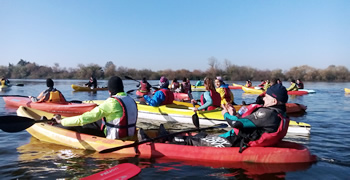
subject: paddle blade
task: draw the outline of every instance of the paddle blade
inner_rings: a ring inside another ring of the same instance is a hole
[[[122,179],[129,179],[140,173],[141,169],[137,166],[133,164],[129,163],[123,163],[108,169],[92,175],[80,179],[83,180],[94,180],[99,179],[97,180]]]
[[[199,129],[200,127],[199,118],[197,113],[195,112],[196,113],[192,115],[192,121],[196,128]]]
[[[24,84],[16,84],[16,86],[24,86]]]
[[[126,92],[128,94],[138,89],[133,89]]]
[[[0,116],[0,130],[1,128],[4,132],[8,132],[10,133],[22,131],[32,126],[35,122],[36,121],[30,118],[18,116]]]

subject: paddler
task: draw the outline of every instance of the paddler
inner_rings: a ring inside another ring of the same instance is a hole
[[[160,79],[159,83],[160,89],[156,91],[155,92],[152,98],[150,96],[146,95],[143,96],[144,99],[146,103],[151,106],[157,107],[161,105],[172,104],[174,100],[174,96],[173,92],[169,90],[169,81],[166,77],[162,76]]]
[[[84,85],[90,88],[93,89],[97,88],[97,82],[96,78],[92,75],[91,75],[88,83],[87,83]]]
[[[221,99],[220,94],[216,91],[213,79],[209,77],[205,77],[204,80],[204,84],[206,91],[201,95],[201,99],[198,103],[195,99],[191,99],[191,103],[198,104],[201,106],[199,107],[194,107],[194,111],[203,110],[213,110],[219,107],[220,107]]]
[[[223,105],[230,104],[235,104],[234,101],[234,96],[232,92],[228,87],[228,84],[225,84],[223,81],[221,76],[217,76],[215,80],[216,91],[220,94],[221,98],[221,104],[225,104]]]
[[[298,91],[298,87],[295,80],[293,78],[290,83],[291,83],[290,87],[286,89],[288,90],[286,91]]]
[[[83,126],[79,131],[83,133],[92,134],[102,136],[104,136],[109,139],[126,139],[133,136],[136,130],[136,125],[138,113],[137,106],[134,100],[124,92],[124,88],[122,80],[118,76],[114,76],[109,79],[108,84],[108,88],[110,97],[101,104],[90,111],[86,112],[81,115],[61,119],[59,115],[55,116],[56,121],[64,126],[70,127],[73,126]]]
[[[67,102],[65,98],[61,92],[55,88],[54,87],[54,83],[52,79],[51,78],[47,78],[49,79],[46,79],[46,86],[49,88],[43,91],[36,97],[29,96],[32,102],[46,102],[61,103],[65,103]]]
[[[139,87],[139,91],[144,94],[149,94],[151,91],[151,87],[152,87],[147,80],[146,77],[143,77],[143,78],[139,84],[136,86]]]
[[[286,108],[285,104],[288,100],[287,90],[284,86],[277,84],[269,87],[264,98],[264,105],[260,106],[256,105],[257,108],[252,111],[245,114],[243,118],[236,117],[234,108],[231,106],[223,106],[222,115],[223,113],[224,118],[233,129],[224,134],[218,136],[216,135],[207,135],[204,133],[199,133],[198,135],[191,137],[186,137],[183,139],[174,138],[174,141],[177,142],[188,145],[201,146],[226,147],[240,147],[240,153],[245,147],[254,146],[272,146],[281,141],[288,131],[289,119],[286,115]]]

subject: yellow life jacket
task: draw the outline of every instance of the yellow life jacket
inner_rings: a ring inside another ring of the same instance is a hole
[[[62,95],[59,91],[51,91],[50,94],[48,102],[57,103],[66,103],[66,102],[63,96]]]

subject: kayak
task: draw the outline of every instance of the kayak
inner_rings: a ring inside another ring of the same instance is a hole
[[[8,96],[3,98],[7,106],[15,107],[24,106],[33,108],[53,113],[60,114],[66,116],[73,116],[83,114],[84,112],[92,110],[97,105],[93,103],[70,103],[68,102],[63,104],[61,103],[40,102],[32,102],[29,97],[22,97]]]
[[[315,90],[307,89],[298,89],[298,91],[305,91],[309,93],[309,94],[313,94],[317,92]]]
[[[156,121],[175,122],[179,123],[192,124],[192,116],[194,113],[193,108],[193,104],[185,102],[173,101],[173,104],[163,105],[156,107],[141,104],[137,101],[138,111],[138,117],[144,119],[149,120],[151,123],[154,119]],[[213,110],[211,111],[197,111],[198,116],[200,121],[200,124],[206,126],[210,126],[223,123],[226,123],[221,113],[221,110]],[[311,125],[303,122],[298,122],[291,120],[289,125],[288,132],[289,133],[306,134],[310,134]],[[105,100],[95,100],[91,101],[82,101],[85,103],[90,103],[92,102],[98,104],[102,103]],[[241,105],[235,105],[234,107],[237,111],[240,109]]]
[[[72,84],[71,86],[74,90],[75,91],[95,91],[104,90],[108,90],[108,87],[102,87],[92,88],[84,86],[83,86]]]
[[[197,86],[191,85],[191,90],[194,91],[206,91],[205,86]]]
[[[350,89],[348,88],[344,88],[345,93],[350,93]]]
[[[262,94],[264,91],[261,89],[249,88],[242,86],[242,90],[246,93],[255,94]],[[309,93],[306,91],[288,91],[288,95],[305,95]]]
[[[136,153],[134,147],[124,148],[118,151],[112,152],[124,155],[137,155],[141,158],[163,158],[193,161],[222,162],[238,162],[261,163],[299,163],[316,162],[316,156],[311,154],[308,148],[300,144],[286,141],[282,141],[273,147],[248,147],[241,153],[239,153],[239,147],[229,147],[225,148],[209,147],[203,147],[182,145],[163,143],[146,143],[138,145],[138,153]],[[136,140],[136,135],[130,140],[113,140],[81,133],[69,130],[43,123],[36,123],[26,130],[34,137],[42,141],[66,146],[78,149],[83,149],[96,151],[100,151],[111,148],[131,144]],[[53,114],[22,106],[17,109],[17,115],[39,120],[41,116],[45,116],[48,118],[52,118]],[[146,131],[149,136],[154,137],[155,133],[153,136]]]
[[[173,93],[174,95],[174,100],[179,101],[190,101],[190,99],[187,93]]]

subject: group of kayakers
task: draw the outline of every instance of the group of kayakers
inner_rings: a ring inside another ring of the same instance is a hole
[[[246,111],[237,113],[233,106],[234,102],[234,98],[233,94],[220,76],[214,79],[210,77],[204,77],[204,83],[205,91],[201,96],[199,101],[192,99],[191,103],[201,105],[194,108],[194,112],[199,111],[207,111],[221,108],[223,117],[232,128],[232,130],[218,136],[208,135],[202,132],[195,136],[183,137],[180,138],[172,137],[169,143],[173,143],[200,146],[230,147],[235,146],[241,147],[241,150],[248,146],[268,146],[273,145],[281,140],[286,134],[289,120],[286,114],[286,108],[285,104],[288,100],[287,89],[281,84],[277,83],[277,80],[272,80],[271,85],[261,97],[259,102],[244,107]],[[138,115],[138,110],[135,100],[128,95],[124,90],[123,80],[118,76],[114,76],[109,79],[108,84],[109,97],[101,104],[90,111],[86,112],[81,115],[61,119],[61,115],[55,115],[56,122],[65,127],[72,127],[81,126],[84,131],[80,130],[80,132],[95,132],[92,134],[99,134],[111,139],[127,139],[135,135]],[[169,80],[163,75],[159,81],[159,90],[155,91],[152,97],[148,95],[143,95],[142,97],[147,105],[156,106],[172,104],[174,100],[174,92],[170,89],[174,87],[169,85]],[[54,88],[54,81],[50,78],[45,81],[48,88],[37,97],[31,97],[32,102],[43,102],[47,101],[54,102],[67,102],[61,92]],[[144,78],[139,85],[142,90],[150,91],[151,86]],[[142,130],[139,131],[141,140],[147,137]],[[184,79],[185,84],[189,79]]]
[[[256,87],[261,87],[259,88],[265,91],[273,84],[282,84],[282,81],[278,78],[271,80],[261,80],[261,83]],[[287,91],[298,91],[300,89],[304,89],[304,85],[302,81],[300,79],[294,80],[296,79],[291,79],[290,83],[292,84],[287,88]],[[245,86],[248,87],[253,87],[251,81],[249,80],[247,80]]]

